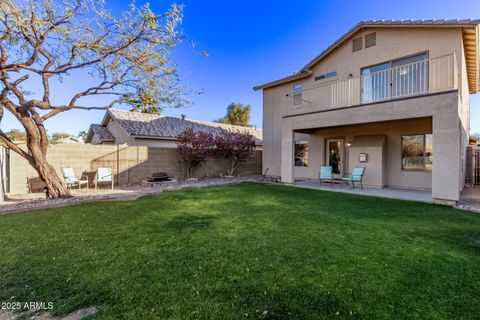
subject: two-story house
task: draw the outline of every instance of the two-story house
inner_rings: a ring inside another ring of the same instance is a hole
[[[388,21],[362,21],[293,75],[257,86],[255,90],[263,89],[263,170],[274,176],[280,176],[283,183],[291,183],[300,178],[318,179],[319,166],[330,165],[337,177],[345,176],[356,166],[366,167],[364,182],[367,186],[381,188],[386,187],[431,190],[433,201],[447,203],[459,200],[465,179],[465,154],[469,139],[470,95],[479,92],[479,20],[408,20]]]

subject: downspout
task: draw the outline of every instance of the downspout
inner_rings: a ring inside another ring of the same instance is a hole
[[[119,155],[120,149],[118,143],[117,145],[117,152],[116,163],[117,161],[116,166],[116,173],[117,177],[116,182],[118,186],[119,184],[119,163],[120,165],[119,159]]]

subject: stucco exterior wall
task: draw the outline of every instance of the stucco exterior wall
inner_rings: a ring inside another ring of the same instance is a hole
[[[358,38],[375,31],[376,35],[376,45],[356,52],[352,52],[352,40],[347,41],[333,52],[312,68],[313,76],[303,80],[305,88],[311,87],[321,83],[313,81],[315,76],[328,72],[337,71],[338,79],[345,80],[350,73],[355,77],[359,77],[361,68],[366,67],[419,53],[427,52],[429,58],[434,58],[450,54],[454,52],[458,57],[462,57],[462,32],[460,28],[405,28],[398,27],[394,28],[369,28],[358,33],[353,38]]]
[[[139,146],[144,146],[160,148],[172,148],[176,149],[177,145],[175,140],[163,140],[157,139],[139,138],[135,138],[134,141],[134,145]]]
[[[91,144],[101,144],[102,142],[99,138],[97,134],[95,133],[93,133],[92,140],[91,139]]]
[[[72,167],[78,177],[84,172],[93,172],[100,167],[112,167],[116,183],[122,185],[141,182],[155,172],[165,172],[178,178],[184,178],[184,171],[181,165],[177,149],[167,148],[157,148],[141,146],[113,145],[76,145],[61,144],[49,146],[47,159],[56,169],[58,174],[62,178],[61,167]],[[10,193],[19,194],[27,192],[27,178],[39,176],[29,163],[11,150],[10,155]],[[194,172],[194,177],[222,176],[225,172],[225,160],[210,158],[205,165]],[[261,151],[255,151],[253,155],[245,165],[238,170],[238,175],[246,175],[259,174],[261,170]]]
[[[374,130],[375,134],[385,134],[385,162],[383,178],[385,185],[412,188],[431,189],[433,197],[439,200],[455,201],[459,199],[459,194],[464,185],[465,149],[468,142],[469,126],[469,96],[462,40],[462,31],[458,28],[381,28],[364,29],[352,38],[356,38],[372,32],[376,32],[376,45],[353,53],[351,38],[312,68],[312,76],[296,81],[264,89],[263,94],[264,135],[263,172],[267,169],[270,175],[281,176],[283,182],[292,182],[295,178],[316,178],[318,174],[318,165],[325,163],[325,140],[317,130],[350,125],[371,124],[379,122],[420,118],[430,119],[429,125],[422,127],[406,127],[397,132],[388,131],[378,132]],[[412,98],[336,110],[324,101],[330,101],[330,91],[322,89],[328,82],[359,77],[361,68],[420,53],[427,52],[430,59],[455,53],[459,74],[458,81],[458,91],[454,90]],[[399,173],[401,158],[399,153],[401,134],[433,133],[433,149],[434,157],[433,172],[407,172]],[[312,168],[293,168],[293,142],[297,139],[316,139],[310,150]],[[292,97],[286,96],[293,91],[293,85],[302,83],[305,100],[318,107],[312,113],[302,115],[286,116],[292,107]],[[337,78],[315,83],[314,76],[337,71]],[[309,134],[308,138],[296,135]],[[453,179],[453,183],[444,183]]]
[[[97,134],[95,133],[93,133],[92,138],[90,143],[93,145],[103,144],[104,145],[112,145],[116,143],[113,141],[107,141],[101,140]]]
[[[339,139],[343,141],[344,148],[343,171],[345,175],[350,174],[354,166],[366,166],[364,185],[372,187],[381,187],[385,186],[428,190],[432,188],[432,173],[427,171],[402,171],[401,156],[401,135],[432,134],[432,117],[421,118],[360,124],[348,126],[330,127],[318,129],[311,134],[295,133],[293,141],[309,141],[309,167],[294,167],[294,174],[296,178],[314,179],[318,178],[319,167],[326,164],[326,141],[330,139]],[[368,153],[368,162],[362,164],[359,160],[359,153]],[[348,142],[352,143],[350,147],[346,146]]]
[[[133,146],[141,146],[159,148],[176,148],[176,141],[171,139],[161,139],[157,138],[153,139],[149,138],[133,137],[128,135],[122,127],[114,121],[110,120],[107,125],[107,128],[110,132],[115,138],[115,144],[125,144]],[[91,142],[93,144],[109,144],[110,142],[101,142],[95,134],[94,135]]]
[[[460,68],[460,72],[459,91],[460,97],[458,105],[458,113],[460,121],[460,128],[461,138],[460,136],[462,171],[461,170],[460,180],[462,191],[465,185],[466,177],[467,155],[467,147],[469,142],[470,132],[470,95],[468,86],[467,69],[466,57],[465,56],[464,48],[462,45],[462,53],[459,58]]]
[[[363,182],[364,185],[381,188],[386,184],[385,170],[383,170],[386,160],[386,136],[382,134],[377,135],[366,135],[354,136],[352,142],[351,146],[346,148],[346,153],[348,153],[348,162],[344,165],[348,168],[347,172],[351,173],[351,172],[355,166],[360,166],[365,167],[365,174]],[[367,154],[367,162],[360,162],[359,158],[362,153]]]
[[[283,182],[294,182],[294,171],[289,159],[293,153],[293,143],[294,139],[292,133],[296,131],[304,131],[310,129],[331,128],[333,123],[339,126],[372,123],[393,120],[397,120],[428,117],[432,117],[432,124],[434,159],[432,178],[432,194],[436,199],[454,201],[458,200],[462,186],[460,179],[462,165],[460,160],[461,148],[461,141],[460,122],[458,116],[458,92],[450,92],[436,95],[419,97],[406,100],[385,102],[376,104],[299,116],[283,118],[282,123],[283,132],[281,141],[282,151],[281,176]],[[415,188],[424,188],[428,185],[410,185],[400,185]],[[453,179],[452,183],[444,183]],[[424,182],[428,180],[418,179]]]
[[[269,169],[270,174],[279,176],[280,159],[272,155],[270,151],[275,152],[280,144],[282,129],[282,117],[287,113],[287,109],[292,106],[292,99],[286,95],[291,93],[294,85],[298,83],[302,84],[305,92],[313,92],[309,98],[316,102],[325,99],[326,93],[322,92],[321,85],[332,81],[320,82],[320,87],[315,85],[314,76],[335,70],[339,76],[333,81],[347,79],[349,74],[359,77],[361,68],[372,65],[421,52],[428,51],[430,57],[436,57],[455,52],[458,61],[464,63],[461,69],[461,80],[459,84],[467,93],[464,104],[469,100],[466,82],[466,73],[461,34],[461,30],[453,28],[439,28],[435,29],[421,28],[376,28],[363,31],[358,34],[354,38],[373,32],[377,32],[377,45],[358,52],[352,52],[351,45],[351,40],[346,42],[314,67],[312,76],[301,80],[269,88],[263,90],[263,118],[264,140],[264,170]]]
[[[134,145],[134,138],[130,137],[123,129],[123,128],[114,121],[109,121],[107,125],[107,128],[110,132],[115,138],[115,144],[121,144]]]

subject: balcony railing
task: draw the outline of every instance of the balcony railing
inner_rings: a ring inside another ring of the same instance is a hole
[[[359,77],[327,83],[322,85],[315,85],[310,88],[287,94],[288,106],[287,115],[292,115],[358,105],[391,100],[414,96],[419,96],[432,93],[458,89],[458,72],[455,54],[450,54],[444,56],[418,61],[363,75]]]

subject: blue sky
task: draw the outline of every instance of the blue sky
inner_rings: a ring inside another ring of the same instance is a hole
[[[229,103],[238,102],[252,105],[252,124],[262,127],[262,94],[251,89],[254,85],[282,77],[297,71],[332,42],[361,20],[376,19],[480,18],[480,1],[356,1],[256,1],[244,0],[232,1],[186,0],[183,29],[188,38],[197,40],[197,47],[193,49],[187,45],[180,46],[174,56],[184,83],[203,94],[190,96],[194,104],[190,107],[177,110],[165,110],[164,115],[178,116],[185,113],[189,119],[212,120],[222,117]],[[103,111],[69,111],[46,122],[49,133],[60,132],[77,133],[82,130],[87,130],[90,123],[99,123],[103,116]],[[80,74],[74,74],[56,89],[53,101],[65,100],[85,78]],[[480,132],[480,94],[472,96],[471,111],[472,132]],[[4,130],[22,127],[11,116],[6,115],[0,126]],[[151,1],[153,10],[162,13],[171,1]],[[106,0],[106,6],[118,11],[129,2]],[[101,99],[91,99],[88,104],[101,104]],[[201,50],[207,50],[211,56],[205,57],[200,54]]]

